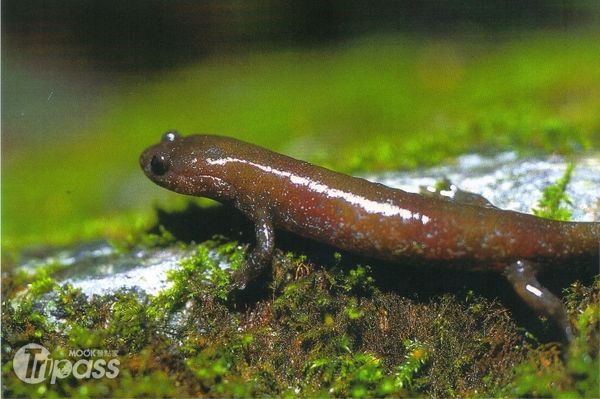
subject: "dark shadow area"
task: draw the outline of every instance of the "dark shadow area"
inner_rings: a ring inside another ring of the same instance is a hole
[[[306,255],[311,263],[327,268],[338,267],[347,270],[354,268],[357,264],[369,266],[377,287],[385,292],[392,292],[425,304],[438,296],[450,293],[464,299],[470,291],[489,300],[497,300],[507,308],[518,325],[532,332],[542,342],[559,341],[563,339],[561,332],[552,322],[542,323],[537,313],[527,306],[515,292],[504,276],[494,271],[475,271],[462,269],[456,265],[438,264],[417,264],[413,262],[387,262],[365,257],[339,250],[330,246],[281,230],[276,230],[276,248],[280,251]],[[159,209],[157,225],[149,232],[158,233],[160,224],[178,239],[185,242],[201,242],[219,235],[253,246],[255,242],[253,223],[246,218],[236,209],[225,206],[217,206],[206,208],[190,203],[186,209],[178,212],[166,212]],[[539,275],[540,282],[560,298],[563,289],[573,282],[578,280],[587,285],[592,283],[598,266],[570,264],[566,267],[555,266],[547,270],[542,270]],[[249,307],[256,301],[270,297],[271,270],[267,269],[263,275],[244,290],[236,293],[232,307],[238,309]],[[335,259],[335,252],[342,253],[341,261]],[[281,258],[276,255],[273,263],[279,262]]]
[[[458,33],[494,34],[516,30],[545,29],[572,29],[598,20],[598,8],[594,3],[571,0],[553,1],[518,1],[496,0],[483,2],[474,0],[426,1],[393,1],[383,0],[371,2],[333,0],[293,2],[280,0],[267,2],[255,1],[238,2],[169,0],[103,0],[79,1],[10,0],[2,2],[2,28],[11,48],[47,58],[83,60],[101,68],[132,71],[165,69],[196,61],[212,54],[244,51],[249,48],[268,48],[321,45],[366,34],[396,32],[443,36]]]
[[[157,215],[157,223],[148,233],[160,234],[159,226],[162,226],[179,240],[187,243],[207,241],[216,235],[221,235],[234,240],[238,240],[242,243],[246,242],[254,244],[254,227],[252,222],[246,218],[236,208],[223,206],[201,207],[191,201],[184,210],[178,211],[165,211],[160,208],[156,209]]]

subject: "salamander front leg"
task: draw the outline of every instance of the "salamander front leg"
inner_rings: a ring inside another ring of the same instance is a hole
[[[565,309],[561,301],[537,281],[535,268],[533,264],[527,261],[519,260],[509,265],[505,271],[508,280],[519,295],[530,307],[543,314],[553,319],[559,326],[566,337],[567,341],[571,341],[573,337],[572,329],[567,317]]]
[[[274,230],[271,218],[267,211],[258,211],[254,218],[255,223],[256,245],[247,258],[245,263],[237,270],[233,273],[232,280],[232,289],[243,290],[247,284],[259,276],[266,267],[270,266],[274,248]]]

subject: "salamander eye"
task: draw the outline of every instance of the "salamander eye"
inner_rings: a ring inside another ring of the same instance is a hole
[[[164,133],[161,140],[163,142],[172,142],[181,137],[178,131],[174,130],[172,130]]]
[[[169,160],[166,156],[162,155],[154,155],[151,160],[150,164],[152,173],[159,176],[164,174],[168,171],[169,167]]]

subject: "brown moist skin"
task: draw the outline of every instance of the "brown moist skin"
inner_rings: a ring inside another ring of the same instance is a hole
[[[442,262],[450,266],[497,270],[505,274],[519,295],[531,306],[555,319],[569,339],[571,330],[561,302],[536,281],[536,265],[559,264],[574,260],[598,261],[600,241],[600,222],[560,222],[473,203],[461,203],[437,197],[425,197],[339,173],[282,155],[254,145],[230,138],[210,135],[196,135],[182,137],[176,132],[167,132],[160,143],[149,148],[140,156],[140,164],[146,175],[157,184],[182,194],[205,197],[233,205],[256,223],[257,245],[248,258],[247,264],[234,275],[235,286],[241,289],[265,267],[269,265],[274,247],[274,226],[326,243],[341,249],[390,261],[411,259]]]

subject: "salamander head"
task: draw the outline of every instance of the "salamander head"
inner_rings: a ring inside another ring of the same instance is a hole
[[[219,169],[206,161],[223,156],[224,150],[223,144],[228,140],[219,136],[197,135],[182,137],[177,131],[167,131],[162,137],[160,142],[146,149],[141,155],[139,161],[142,169],[148,178],[157,184],[170,190],[187,195],[204,196],[215,199],[221,199],[224,190],[228,189],[227,185],[219,177]]]

